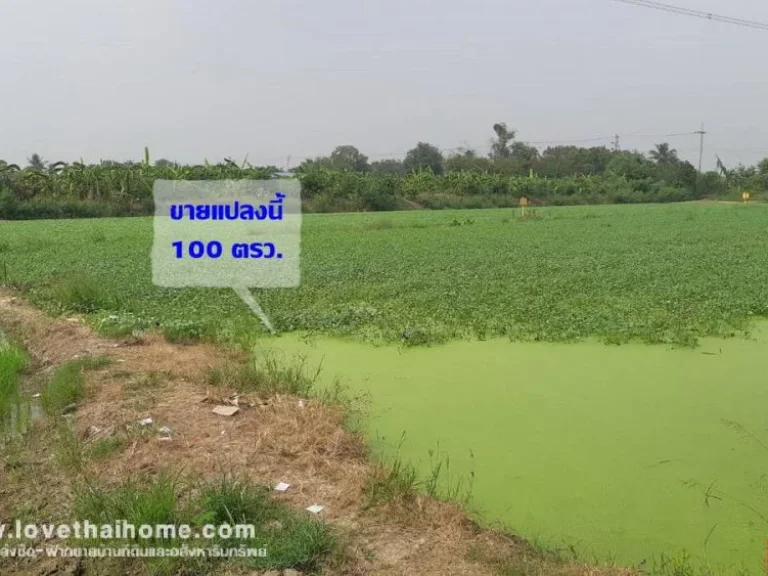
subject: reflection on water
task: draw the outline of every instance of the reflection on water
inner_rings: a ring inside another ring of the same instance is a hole
[[[0,380],[4,385],[0,393],[0,413],[4,414],[5,418],[0,419],[0,431],[3,427],[2,423],[7,418],[6,432],[21,434],[27,431],[30,423],[41,419],[43,414],[38,398],[26,399],[20,396],[17,386],[16,367],[11,369],[6,375],[9,380]],[[10,347],[10,343],[6,334],[0,329],[0,352],[14,352]]]
[[[37,398],[27,402],[23,402],[18,405],[11,407],[11,413],[9,430],[13,431],[18,434],[23,434],[27,432],[32,423],[39,421],[44,417],[43,411],[37,400]]]

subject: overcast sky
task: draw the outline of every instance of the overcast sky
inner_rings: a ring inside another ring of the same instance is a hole
[[[49,160],[139,159],[146,144],[154,157],[194,163],[231,157],[282,166],[289,154],[293,165],[305,157],[329,153],[338,144],[354,144],[373,160],[401,154],[422,139],[445,149],[468,145],[486,151],[494,123],[504,121],[526,141],[559,141],[606,137],[621,134],[621,147],[645,151],[664,138],[639,136],[695,131],[705,121],[705,168],[714,166],[716,152],[728,166],[768,157],[768,33],[604,0],[326,0],[322,2],[271,0],[1,0],[0,19],[0,158],[19,163],[36,151]],[[768,0],[668,0],[679,5],[768,23]],[[668,138],[682,157],[698,163],[698,135]]]

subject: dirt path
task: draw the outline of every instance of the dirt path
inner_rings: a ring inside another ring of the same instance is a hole
[[[545,560],[522,541],[493,532],[478,529],[457,507],[416,495],[404,505],[384,505],[372,510],[364,510],[365,486],[374,470],[362,440],[343,428],[342,408],[292,397],[238,398],[239,413],[230,418],[212,414],[212,404],[233,402],[232,391],[208,385],[209,370],[241,361],[242,354],[202,345],[184,346],[170,344],[153,334],[131,344],[98,337],[78,317],[51,319],[16,296],[0,292],[0,328],[22,341],[34,360],[34,368],[42,382],[63,362],[88,356],[102,356],[112,360],[107,366],[88,373],[87,381],[93,392],[74,415],[76,429],[85,443],[131,429],[139,420],[151,417],[156,427],[168,426],[172,431],[172,440],[163,440],[157,432],[136,435],[126,448],[104,460],[89,464],[88,474],[107,482],[118,482],[143,471],[152,474],[181,471],[212,480],[224,474],[245,475],[262,484],[290,483],[292,489],[280,496],[299,509],[318,503],[326,507],[321,515],[338,528],[345,543],[347,560],[328,574],[427,575],[492,575],[506,566],[518,566],[520,574],[618,574],[622,571]],[[13,472],[6,459],[0,472],[0,511],[20,497],[39,498],[41,494],[67,494],[60,475],[52,472],[46,461],[45,441],[40,443],[36,454],[28,458],[38,464],[37,485],[33,487],[14,481]],[[56,574],[72,568],[43,561],[26,567],[19,574]],[[50,511],[48,501],[38,507],[51,515],[66,514],[66,496]]]

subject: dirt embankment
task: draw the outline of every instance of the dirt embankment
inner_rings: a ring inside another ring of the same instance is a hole
[[[292,488],[279,496],[301,511],[312,504],[324,505],[321,515],[336,528],[344,545],[343,559],[324,571],[328,574],[433,575],[550,574],[630,574],[619,569],[601,568],[547,559],[519,539],[479,528],[455,506],[416,495],[408,501],[366,507],[365,485],[375,471],[362,440],[343,427],[343,409],[316,401],[285,396],[268,398],[234,397],[231,391],[209,385],[210,369],[243,361],[242,354],[205,345],[175,346],[152,334],[131,343],[105,339],[93,333],[78,317],[51,319],[13,294],[0,293],[0,328],[23,343],[33,360],[28,386],[40,388],[60,364],[90,355],[109,358],[110,363],[86,375],[90,394],[73,415],[78,435],[85,444],[129,428],[143,418],[152,418],[156,427],[170,427],[172,440],[164,440],[157,433],[136,435],[123,449],[98,462],[86,463],[88,476],[106,483],[119,482],[140,473],[181,473],[214,479],[225,473],[237,476],[245,475],[262,484],[290,483]],[[4,454],[0,471],[0,522],[10,522],[23,501],[37,522],[67,519],[70,496],[65,474],[58,473],[45,421],[29,431],[23,454]],[[37,574],[90,573],[81,563],[42,559],[4,568],[3,574]],[[230,418],[212,414],[212,404],[237,403],[240,411]]]

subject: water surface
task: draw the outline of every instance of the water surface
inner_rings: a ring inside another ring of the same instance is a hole
[[[502,522],[522,536],[553,546],[573,546],[586,558],[613,559],[630,564],[687,551],[698,561],[722,568],[747,567],[751,573],[764,573],[768,507],[764,484],[768,451],[760,442],[768,443],[768,331],[763,326],[751,339],[705,340],[698,349],[675,349],[663,346],[635,345],[512,343],[506,340],[458,342],[427,348],[374,347],[360,343],[327,339],[304,340],[292,334],[271,342],[285,355],[305,354],[314,365],[322,361],[324,383],[338,377],[355,390],[370,392],[369,438],[381,449],[393,451],[406,434],[400,453],[427,474],[433,461],[428,452],[437,447],[451,455],[451,474],[466,477],[474,470],[473,505],[487,522]]]

